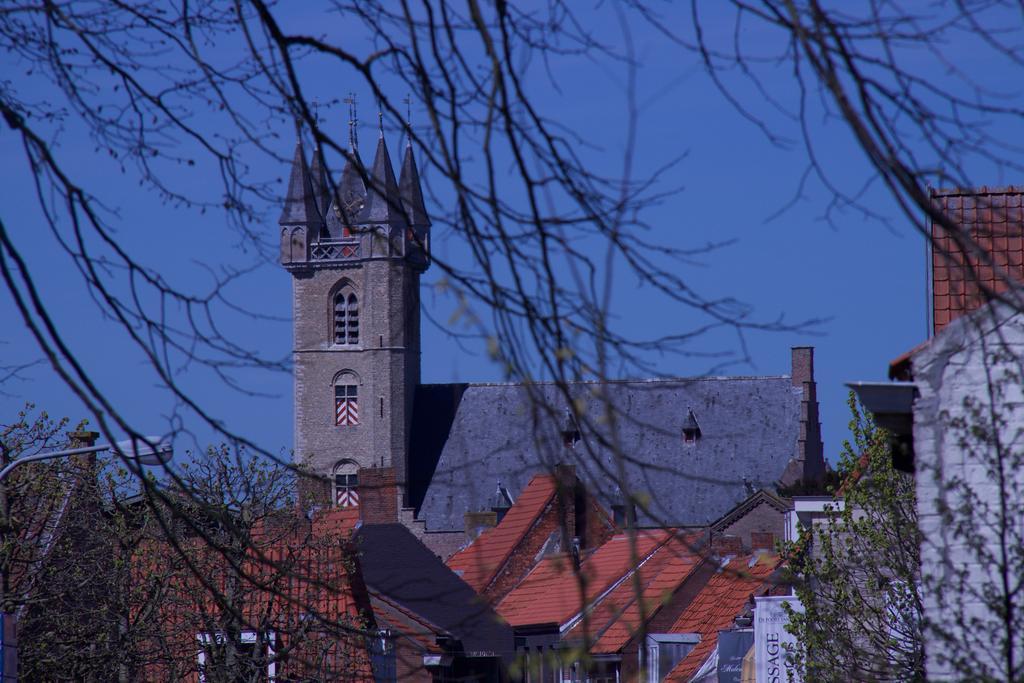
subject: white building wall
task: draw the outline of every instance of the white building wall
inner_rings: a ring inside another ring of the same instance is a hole
[[[1024,316],[998,307],[983,310],[954,322],[913,358],[914,379],[920,393],[914,407],[914,441],[919,522],[924,541],[921,552],[924,611],[927,623],[935,627],[926,633],[926,668],[928,680],[961,680],[966,673],[954,671],[948,657],[965,654],[999,670],[999,618],[974,594],[986,584],[999,586],[998,566],[980,560],[976,543],[997,553],[1000,529],[984,506],[997,510],[1001,490],[1008,493],[1019,511],[1024,505],[1018,494],[1024,487],[1024,468],[1013,466],[1023,450],[1019,434],[1024,426],[1020,381],[1005,373],[1019,372],[1019,361],[1024,358]],[[977,418],[977,410],[988,412],[990,383],[1001,384],[1006,393],[996,401],[997,414],[1007,419],[997,432],[1009,446],[1004,452],[1006,483],[1001,487],[990,465],[997,460],[995,447],[986,446],[984,437],[968,435],[968,428],[987,425]],[[967,502],[965,509],[943,516],[943,509],[955,509]],[[956,522],[973,519],[966,530]],[[965,398],[975,402],[975,409],[966,407]],[[969,494],[979,499],[968,503]],[[1009,350],[999,358],[993,354]]]

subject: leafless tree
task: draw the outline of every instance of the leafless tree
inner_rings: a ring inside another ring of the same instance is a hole
[[[534,394],[537,410],[556,420],[571,402],[570,382],[632,372],[656,374],[651,352],[690,353],[701,336],[721,328],[736,331],[741,356],[745,331],[792,329],[787,323],[760,321],[741,303],[693,288],[685,266],[708,249],[649,242],[644,210],[673,191],[659,182],[677,163],[643,174],[635,169],[637,59],[628,28],[615,46],[599,41],[589,30],[584,8],[558,1],[528,11],[513,3],[329,2],[325,15],[365,37],[364,49],[288,23],[286,6],[258,0],[180,4],[13,0],[0,9],[0,44],[13,66],[30,75],[0,82],[0,115],[21,144],[23,168],[35,178],[40,214],[97,306],[148,361],[147,372],[177,400],[183,422],[199,422],[254,454],[276,457],[218,418],[218,410],[180,381],[182,369],[204,368],[244,392],[246,370],[288,371],[286,362],[262,356],[219,324],[224,312],[241,310],[225,289],[242,271],[223,272],[206,292],[179,281],[120,244],[107,190],[68,165],[61,150],[68,136],[84,137],[124,167],[126,177],[169,205],[222,213],[241,244],[266,252],[266,211],[278,198],[273,184],[253,171],[255,158],[266,157],[285,163],[276,137],[298,120],[335,171],[350,156],[347,143],[321,123],[312,100],[325,94],[302,75],[306,65],[323,60],[351,77],[352,85],[378,99],[383,125],[406,133],[431,178],[434,223],[457,234],[472,256],[467,264],[433,259],[464,324],[459,333],[482,341],[510,379],[552,379],[563,395],[556,406]],[[970,234],[934,207],[927,184],[974,185],[977,169],[1020,170],[1011,138],[992,131],[990,121],[1015,122],[1022,110],[969,66],[948,61],[943,45],[967,35],[1013,73],[1020,72],[1020,48],[1002,31],[1011,11],[1000,3],[936,3],[923,10],[898,3],[870,3],[854,8],[791,0],[731,3],[734,32],[706,25],[703,5],[694,1],[686,25],[671,22],[646,3],[626,0],[611,5],[625,27],[644,24],[670,38],[688,58],[697,57],[727,99],[773,142],[804,147],[808,174],[830,190],[833,210],[852,208],[879,217],[862,199],[863,186],[847,187],[832,178],[812,116],[842,120],[876,171],[864,184],[880,182],[924,233],[932,220],[954,236],[960,249],[993,266]],[[587,143],[540,109],[527,84],[569,56],[586,56],[625,68],[626,149],[616,174],[596,173],[576,151]],[[141,435],[97,381],[98,371],[75,356],[67,331],[55,319],[17,228],[0,216],[0,277],[41,355],[95,418],[102,433]],[[692,314],[692,326],[668,337],[639,338],[615,324],[610,301],[613,285],[630,277]],[[600,445],[621,455],[614,424],[623,417],[608,403],[602,414],[574,414],[587,434],[608,434]],[[221,183],[209,196],[187,190],[177,171],[195,166],[214,170]],[[785,99],[765,87],[766,72],[781,65],[796,79],[794,95]],[[412,126],[395,90],[407,90],[420,113]],[[208,528],[190,531],[218,547]],[[766,40],[746,41],[748,25]],[[787,130],[778,130],[769,115],[780,114]],[[165,496],[140,478],[152,498]],[[45,83],[47,97],[28,86]],[[585,429],[600,422],[612,429]]]

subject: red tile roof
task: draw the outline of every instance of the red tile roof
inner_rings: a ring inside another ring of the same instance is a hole
[[[1011,280],[1024,281],[1024,187],[990,188],[983,187],[976,190],[933,190],[931,194],[937,208],[969,235],[977,247],[988,254],[988,258],[961,248],[953,237],[937,224],[932,225],[932,267],[933,329],[936,333],[957,317],[979,307],[985,300],[984,291],[999,293],[1008,290]]]
[[[598,604],[588,618],[591,634],[597,638],[590,650],[591,654],[617,654],[641,628],[641,605],[647,621],[651,618],[702,562],[703,557],[694,547],[699,535],[685,538],[677,538],[663,545],[636,573],[639,577],[641,599],[637,600],[637,593],[633,577],[627,579]]]
[[[449,568],[459,573],[462,579],[478,592],[484,591],[502,568],[517,545],[519,545],[553,499],[557,488],[555,478],[551,475],[535,475],[497,526],[484,532],[469,546],[453,555],[447,562]]]
[[[767,579],[781,565],[781,560],[777,555],[763,554],[759,556],[744,555],[734,558],[722,571],[712,577],[677,620],[670,630],[671,633],[697,633],[702,638],[695,648],[674,667],[664,681],[682,682],[689,681],[717,645],[718,632],[731,626],[736,616],[741,612],[751,596],[764,587]],[[757,561],[751,566],[755,556]]]
[[[582,607],[593,603],[635,566],[631,560],[630,545],[627,534],[617,534],[582,561],[578,575],[573,570],[571,558],[564,554],[548,557],[541,561],[521,583],[502,600],[496,610],[513,626],[540,624],[564,624],[580,612]],[[638,558],[641,563],[656,550],[675,535],[674,530],[641,530],[636,533],[636,549]],[[584,580],[585,594],[581,593],[580,577]]]

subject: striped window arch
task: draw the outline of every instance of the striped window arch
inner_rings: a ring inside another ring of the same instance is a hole
[[[335,407],[335,425],[344,427],[359,425],[358,394],[358,378],[350,371],[343,371],[336,376],[334,383]]]
[[[359,343],[359,309],[357,295],[347,286],[335,294],[333,301],[334,343],[339,344],[355,345]]]
[[[358,464],[351,460],[342,460],[334,467],[334,502],[337,507],[358,507],[359,503],[358,484]]]

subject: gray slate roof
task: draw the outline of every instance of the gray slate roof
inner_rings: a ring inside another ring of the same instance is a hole
[[[802,392],[787,376],[608,382],[607,393],[618,408],[617,425],[625,460],[627,482],[632,491],[649,494],[654,517],[638,513],[640,525],[702,525],[712,522],[746,498],[751,490],[775,486],[791,458],[797,456]],[[554,416],[532,407],[526,387],[512,384],[466,386],[418,513],[430,530],[462,530],[465,511],[485,509],[499,479],[517,497],[534,474],[561,462],[575,465],[579,476],[606,507],[621,502],[611,449],[599,447],[587,429],[608,430],[596,420],[602,404],[592,396],[595,384],[574,384],[572,393],[585,407],[580,427],[584,438],[573,448],[567,448],[561,434],[565,403],[554,385],[533,385],[546,403],[556,407]],[[681,431],[690,408],[700,425],[701,437],[694,443],[685,443]]]

